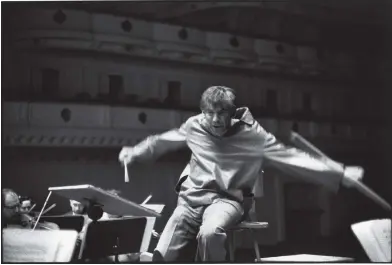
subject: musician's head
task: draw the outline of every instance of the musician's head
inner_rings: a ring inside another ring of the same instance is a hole
[[[74,200],[70,200],[70,204],[72,211],[73,214],[85,214],[86,212],[86,208],[84,204],[83,206],[83,204],[79,202]]]
[[[2,213],[3,217],[9,220],[14,218],[20,215],[20,205],[19,196],[13,190],[9,189],[2,189]]]
[[[30,210],[33,204],[32,201],[32,199],[28,197],[20,197],[20,202],[21,206],[20,207],[20,211],[23,213],[28,213]]]
[[[200,108],[204,115],[205,119],[205,124],[210,133],[216,136],[222,136],[226,133],[229,128],[231,124],[231,119],[234,114],[236,109],[235,102],[235,94],[234,90],[228,87],[222,86],[212,86],[205,90],[202,94],[200,104]]]

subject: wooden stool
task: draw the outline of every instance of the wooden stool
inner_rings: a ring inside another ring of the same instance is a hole
[[[250,230],[253,240],[253,244],[257,261],[261,261],[258,243],[257,240],[255,230],[266,228],[268,227],[268,222],[259,222],[243,221],[237,225],[227,230],[228,241],[229,247],[230,262],[234,262],[234,256],[236,244],[235,239],[235,233],[236,231],[245,230]]]

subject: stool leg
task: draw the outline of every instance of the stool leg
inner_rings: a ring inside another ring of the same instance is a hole
[[[259,251],[259,247],[256,236],[256,233],[253,233],[257,231],[251,231],[253,239],[253,243],[256,256],[256,262],[261,262],[260,252]]]
[[[229,231],[227,234],[228,236],[229,252],[229,256],[230,262],[234,262],[235,243],[234,234],[234,232],[233,231]]]

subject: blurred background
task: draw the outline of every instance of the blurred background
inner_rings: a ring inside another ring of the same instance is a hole
[[[237,106],[247,106],[263,127],[280,138],[285,138],[291,130],[298,132],[331,157],[346,164],[362,165],[366,171],[364,182],[391,203],[391,127],[389,122],[392,106],[390,99],[392,80],[392,23],[391,18],[392,0],[363,0],[349,1],[327,0],[270,1],[252,2],[195,1],[151,2],[2,2],[2,188],[11,188],[20,194],[32,197],[40,210],[47,195],[47,187],[84,184],[91,184],[102,188],[120,190],[123,197],[139,203],[152,193],[151,203],[166,204],[163,217],[157,220],[156,231],[161,232],[176,204],[177,197],[174,187],[189,158],[188,150],[171,153],[152,163],[135,165],[129,168],[130,182],[124,184],[123,169],[117,161],[122,145],[134,145],[147,136],[180,126],[187,118],[199,112],[198,104],[202,92],[211,85],[229,86],[237,91]],[[255,201],[258,219],[271,225],[257,234],[262,256],[280,255],[301,252],[362,257],[363,252],[349,228],[352,223],[386,216],[386,212],[374,203],[355,191],[342,188],[336,195],[321,188],[267,168],[263,180],[263,195]],[[70,211],[69,201],[53,195],[51,201],[58,205],[51,212],[60,214]],[[245,262],[253,246],[245,233],[237,242]]]

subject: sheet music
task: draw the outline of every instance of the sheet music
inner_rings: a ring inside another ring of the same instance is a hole
[[[37,230],[33,231],[29,229],[3,229],[3,261],[6,262],[18,263],[51,262],[69,262],[71,259],[75,245],[77,236],[77,232],[73,231],[43,231]]]
[[[348,257],[330,256],[321,255],[307,254],[296,254],[294,255],[282,256],[276,257],[262,258],[261,260],[264,262],[291,262],[289,263],[298,262],[319,262],[323,263],[328,262],[342,262],[353,261],[353,259]]]
[[[59,245],[59,241],[51,237],[44,233],[40,233],[37,231],[26,230],[16,229],[5,229],[3,232],[3,260],[6,262],[20,263],[21,262],[53,262],[55,259],[57,250]]]
[[[364,221],[352,225],[351,227],[355,235],[359,241],[368,256],[372,262],[391,262],[391,219],[376,219],[374,220]]]

